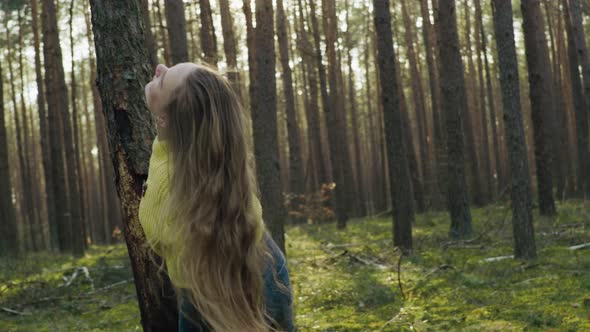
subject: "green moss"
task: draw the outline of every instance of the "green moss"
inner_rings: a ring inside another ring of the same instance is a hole
[[[486,258],[513,254],[509,207],[499,205],[473,210],[474,241],[460,246],[450,245],[448,237],[449,214],[431,212],[417,216],[414,229],[415,252],[401,260],[401,279],[404,296],[400,292],[397,272],[398,254],[391,246],[391,218],[371,218],[352,220],[345,231],[336,230],[335,224],[288,226],[286,235],[289,265],[295,297],[294,304],[297,324],[302,331],[494,331],[590,331],[590,255],[587,250],[571,251],[568,246],[590,241],[590,205],[580,201],[568,201],[558,205],[559,215],[554,218],[542,218],[535,214],[535,223],[538,257],[534,262],[524,262],[512,259],[490,262],[481,262]],[[0,260],[0,306],[33,314],[24,316],[16,316],[0,311],[0,331],[132,331],[141,330],[135,291],[132,283],[88,297],[75,298],[92,290],[92,285],[80,277],[68,287],[57,287],[64,282],[62,277],[71,275],[75,267],[88,266],[96,289],[132,278],[125,245],[92,247],[84,258],[75,260],[70,257],[44,253],[30,255],[18,260]],[[45,297],[65,297],[70,298],[34,304],[30,303]],[[332,246],[340,244],[358,244],[345,247]],[[357,258],[380,265],[361,263]]]

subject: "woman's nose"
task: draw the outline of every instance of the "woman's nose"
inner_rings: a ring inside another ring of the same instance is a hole
[[[156,68],[155,73],[156,77],[158,77],[164,73],[168,68],[164,65],[162,64],[158,64]]]

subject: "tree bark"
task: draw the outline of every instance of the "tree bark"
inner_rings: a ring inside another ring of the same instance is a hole
[[[414,211],[413,192],[407,157],[406,145],[403,132],[403,122],[399,102],[399,97],[397,89],[395,70],[395,57],[393,46],[389,0],[373,0],[375,29],[377,37],[378,59],[379,69],[381,73],[381,100],[384,111],[387,142],[388,164],[390,172],[392,205],[393,209],[393,242],[394,246],[400,247],[405,254],[412,250],[412,224],[414,220]]]
[[[149,0],[140,0],[140,6],[144,24],[146,37],[146,46],[148,50],[152,67],[156,67],[158,63],[157,52],[157,48],[152,30],[152,25],[149,10]]]
[[[5,105],[3,99],[3,85],[4,77],[2,72],[2,68],[0,63],[0,218],[2,221],[0,224],[0,255],[7,256],[13,256],[19,253],[18,237],[15,210],[12,200],[12,195],[8,154],[8,150],[7,133],[5,119]]]
[[[143,327],[144,331],[177,331],[178,314],[176,298],[166,295],[172,293],[171,285],[166,275],[159,275],[158,268],[161,260],[156,256],[156,264],[150,259],[144,234],[138,219],[138,210],[143,183],[147,177],[151,143],[155,135],[155,129],[149,112],[144,102],[144,93],[143,88],[151,76],[150,61],[146,46],[144,29],[138,1],[90,0],[97,56],[98,84],[102,98],[107,125],[109,143],[118,191],[124,213],[123,230],[125,237],[133,271]]]
[[[302,195],[305,191],[305,186],[301,155],[299,128],[297,124],[295,105],[295,98],[293,88],[293,84],[292,71],[289,62],[289,45],[287,29],[287,23],[282,0],[276,0],[277,10],[276,16],[278,41],[279,45],[279,56],[283,74],[282,78],[286,109],[289,153],[289,191],[297,195]]]
[[[220,0],[219,2],[221,17],[224,51],[228,69],[227,75],[234,89],[238,95],[242,96],[241,92],[240,79],[237,61],[236,38],[235,39],[233,20],[229,5],[229,0]]]
[[[441,69],[440,74],[442,89],[442,106],[445,113],[447,133],[448,169],[448,202],[451,219],[450,238],[463,238],[468,236],[472,233],[471,220],[471,213],[469,207],[469,201],[466,186],[464,164],[464,138],[462,124],[462,118],[467,111],[466,104],[464,73],[459,50],[459,44],[457,32],[456,9],[454,0],[439,0],[439,41]]]
[[[162,46],[165,64],[169,66],[173,63],[172,62],[170,53],[171,52],[166,29],[163,23],[163,20],[161,7],[160,0],[156,0],[152,3],[155,8],[156,15],[158,22],[158,28],[160,36],[162,40]]]
[[[72,115],[72,123],[73,135],[72,139],[73,153],[68,159],[73,159],[71,163],[75,171],[69,174],[74,174],[77,178],[75,182],[75,190],[76,194],[71,196],[72,204],[78,206],[79,215],[79,219],[74,219],[72,225],[74,249],[74,255],[79,257],[83,256],[85,245],[84,226],[86,219],[84,208],[84,203],[85,199],[84,190],[80,182],[83,178],[83,172],[80,160],[80,146],[78,122],[79,117],[78,112],[78,106],[76,102],[77,96],[76,78],[75,71],[74,48],[75,46],[73,34],[73,17],[75,0],[71,0],[69,11],[70,18],[69,23],[70,50],[71,56],[71,93]]]
[[[211,7],[209,0],[199,0],[200,8],[200,14],[201,24],[200,37],[201,47],[203,54],[203,61],[208,64],[216,67],[218,59],[217,56],[217,42],[216,38],[215,29],[213,23]]]
[[[337,185],[335,192],[335,204],[337,220],[337,227],[341,229],[345,228],[352,205],[352,189],[348,183],[352,176],[351,171],[349,154],[347,150],[346,125],[345,111],[343,105],[338,82],[338,64],[336,51],[337,35],[337,23],[335,5],[335,0],[322,0],[323,25],[326,38],[325,42],[326,46],[326,54],[328,62],[328,78],[329,94],[327,90],[327,102],[324,106],[324,111],[326,115],[326,123],[328,131],[329,149],[333,178]],[[319,33],[319,31],[314,31],[314,33]]]
[[[552,162],[551,143],[553,136],[551,127],[554,109],[552,98],[551,79],[549,73],[549,61],[543,21],[541,13],[539,0],[522,0],[521,5],[525,43],[525,48],[529,74],[531,110],[535,143],[535,157],[540,211],[542,215],[556,215],[556,210],[553,195]]]
[[[574,46],[578,57],[578,62],[581,66],[582,70],[585,107],[577,112],[577,128],[580,132],[577,135],[578,151],[581,185],[581,191],[586,197],[590,195],[590,161],[588,137],[588,114],[590,114],[590,56],[588,52],[581,15],[581,8],[578,0],[569,0],[569,12],[571,16],[571,34],[574,42],[573,46],[570,42],[570,48]]]
[[[188,52],[185,16],[183,0],[165,0],[165,11],[168,33],[170,43],[172,65],[179,63],[188,62]],[[146,38],[146,42],[149,46],[149,38]],[[149,26],[144,29],[145,31],[149,30]]]
[[[521,112],[518,67],[513,27],[512,7],[511,2],[502,0],[492,0],[493,15],[496,40],[500,71],[500,80],[502,91],[506,141],[507,148],[509,152],[510,168],[512,180],[511,186],[513,236],[515,240],[514,253],[516,258],[532,259],[536,257],[536,249],[532,213],[532,200],[529,179],[529,171],[526,144]]]
[[[33,36],[33,41],[35,52],[35,68],[37,88],[37,100],[39,116],[40,135],[41,135],[40,141],[42,154],[42,161],[44,173],[46,205],[47,209],[47,222],[49,226],[49,241],[51,249],[58,249],[58,237],[54,227],[50,226],[58,223],[57,219],[55,205],[55,200],[53,191],[54,185],[54,180],[52,176],[51,169],[52,160],[51,155],[51,148],[49,144],[49,137],[47,119],[44,83],[43,85],[42,64],[40,58],[41,51],[40,46],[39,27],[38,0],[30,0]]]
[[[281,189],[280,172],[278,161],[277,122],[277,111],[275,67],[274,20],[272,0],[256,0],[256,28],[254,32],[256,53],[256,59],[255,76],[258,81],[255,91],[255,105],[252,109],[254,141],[258,180],[260,184],[264,218],[277,245],[285,254],[284,227],[284,222],[286,215]]]

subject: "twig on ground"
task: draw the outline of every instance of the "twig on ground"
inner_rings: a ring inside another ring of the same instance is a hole
[[[457,269],[453,266],[448,264],[443,264],[435,268],[424,276],[424,279],[438,272],[438,271],[450,269],[456,270]]]
[[[123,280],[115,283],[95,290],[88,293],[86,293],[86,295],[90,295],[95,294],[99,292],[105,291],[122,285],[131,282],[135,281],[134,280],[132,277],[131,279]]]
[[[8,308],[2,307],[1,310],[12,314],[24,316],[25,315],[31,315],[31,313],[25,312],[21,312]]]
[[[380,240],[364,243],[356,243],[336,244],[332,244],[330,243],[325,246],[329,249],[342,248],[353,247],[364,246],[372,244],[376,244],[384,242],[388,242],[391,240],[386,239],[382,239],[384,240]]]
[[[574,251],[572,250],[577,250],[581,249],[588,248],[590,247],[590,243],[583,243],[585,244],[581,244],[568,247],[568,249]]]
[[[487,258],[481,260],[479,261],[483,263],[488,262],[500,261],[502,260],[511,259],[515,257],[512,255],[505,255],[507,256],[502,256]]]

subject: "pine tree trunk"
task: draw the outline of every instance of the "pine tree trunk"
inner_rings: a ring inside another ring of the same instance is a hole
[[[525,41],[525,47],[529,76],[531,109],[535,143],[535,158],[540,211],[542,215],[556,215],[556,210],[553,195],[552,162],[551,143],[553,136],[551,128],[553,115],[551,80],[549,73],[549,61],[543,21],[541,13],[539,0],[522,0],[521,7],[523,18],[523,26]]]
[[[54,180],[51,171],[52,160],[51,155],[51,148],[49,144],[49,138],[46,108],[45,103],[45,91],[43,81],[40,45],[39,32],[39,27],[38,0],[30,0],[32,21],[33,39],[35,54],[35,68],[37,88],[37,100],[39,116],[40,135],[41,135],[40,141],[42,153],[42,161],[44,173],[45,187],[45,192],[47,211],[47,223],[54,226],[57,222],[54,193],[53,194]],[[54,227],[49,227],[50,232],[50,247],[53,249],[58,249],[58,237]]]
[[[255,77],[258,81],[255,90],[255,104],[252,110],[254,141],[258,181],[260,185],[264,219],[269,227],[270,232],[278,246],[285,254],[284,227],[286,212],[281,191],[280,171],[277,166],[278,158],[277,125],[277,94],[275,72],[274,18],[272,0],[256,0],[256,28],[254,32],[256,53]]]
[[[70,17],[69,25],[70,39],[71,64],[72,68],[71,73],[71,91],[72,119],[71,124],[73,131],[73,138],[70,133],[70,141],[67,146],[73,153],[69,155],[72,161],[68,163],[68,167],[72,165],[74,171],[70,171],[70,180],[72,175],[76,177],[74,190],[71,193],[72,206],[77,206],[78,216],[73,215],[72,230],[74,238],[74,254],[79,257],[83,255],[84,251],[84,225],[86,221],[84,210],[85,195],[80,181],[83,179],[80,158],[80,146],[78,122],[78,109],[76,101],[77,95],[74,54],[73,21],[73,13],[75,0],[71,0],[69,11]]]
[[[448,168],[448,202],[451,219],[450,238],[464,238],[472,234],[471,216],[465,178],[464,159],[464,137],[462,125],[462,117],[467,113],[463,66],[459,49],[459,44],[457,32],[456,9],[455,0],[440,0],[438,16],[439,21],[440,75],[442,90],[442,106],[445,113],[447,134]]]
[[[237,61],[236,39],[234,32],[233,20],[229,5],[229,0],[220,0],[219,2],[221,17],[224,50],[228,71],[227,75],[234,89],[239,96],[242,96],[241,92],[240,79]]]
[[[9,160],[8,157],[8,150],[7,133],[5,119],[5,105],[3,101],[3,82],[4,76],[2,72],[2,68],[0,63],[0,220],[3,220],[0,224],[0,255],[5,256],[13,256],[19,254],[18,236],[15,209],[12,200]]]
[[[152,31],[152,25],[149,10],[149,0],[139,0],[142,15],[145,29],[146,41],[146,46],[148,50],[150,58],[150,62],[153,68],[157,67],[158,62],[157,53],[157,48]]]
[[[360,208],[360,216],[367,216],[367,197],[365,175],[363,162],[364,158],[362,153],[360,131],[362,123],[357,101],[355,85],[355,79],[352,64],[351,48],[353,47],[350,32],[347,28],[345,39],[346,38],[347,63],[348,69],[348,89],[350,108],[351,108],[353,136],[354,144],[355,167],[357,182],[358,193],[360,196],[357,200],[361,201]],[[347,26],[351,26],[349,14],[350,9],[348,0],[346,0],[346,22]]]
[[[209,0],[199,0],[200,6],[200,12],[201,26],[200,37],[201,47],[203,54],[203,61],[208,64],[216,67],[218,62],[217,53],[217,42],[216,38],[215,29],[213,23],[211,7]]]
[[[476,74],[473,58],[471,42],[471,27],[470,8],[469,4],[466,0],[464,5],[466,26],[465,33],[465,42],[467,50],[467,59],[468,73],[465,78],[468,83],[466,89],[467,107],[463,121],[464,130],[466,137],[465,141],[469,167],[471,172],[470,182],[473,199],[473,203],[478,206],[482,206],[489,201],[489,192],[492,188],[491,181],[491,177],[488,136],[484,86],[480,47],[480,42],[479,35],[476,33],[476,44],[478,69]],[[477,110],[481,115],[481,144],[482,150],[478,159],[476,144],[478,128],[476,124],[478,119],[472,119],[472,115],[475,117]],[[488,180],[488,182],[482,182],[482,165],[484,170],[483,178]],[[474,90],[479,91],[479,100],[475,95]],[[476,82],[479,77],[479,86]]]
[[[326,123],[327,127],[333,178],[337,185],[335,192],[335,204],[337,220],[337,227],[341,229],[345,228],[352,205],[352,201],[351,197],[352,191],[348,183],[351,178],[350,170],[350,159],[347,150],[345,111],[342,102],[342,96],[339,92],[338,75],[338,64],[336,51],[337,35],[337,25],[335,5],[334,0],[322,0],[322,8],[324,32],[326,36],[326,54],[328,62],[328,73],[329,93],[326,93],[328,101],[324,106],[324,111],[326,115]],[[314,31],[314,33],[319,33],[319,31]]]
[[[68,191],[66,181],[66,169],[64,161],[63,129],[62,114],[63,107],[67,115],[67,95],[64,99],[62,94],[67,93],[65,85],[60,87],[55,83],[58,77],[58,66],[63,70],[61,63],[61,52],[57,27],[55,8],[54,0],[42,0],[42,8],[43,40],[46,96],[48,105],[48,115],[49,141],[51,149],[53,189],[57,222],[50,225],[58,235],[58,245],[61,252],[72,250],[72,221],[69,208]]]
[[[319,189],[321,184],[330,182],[331,176],[329,169],[322,157],[323,148],[320,122],[318,84],[317,79],[317,73],[314,61],[315,52],[313,46],[309,40],[309,32],[306,30],[305,23],[307,17],[304,13],[304,6],[301,0],[298,0],[299,13],[300,36],[297,41],[301,41],[298,47],[303,58],[305,68],[307,75],[307,84],[309,87],[309,107],[306,108],[306,113],[308,133],[308,142],[311,159],[311,166],[309,167],[317,180],[311,188],[311,192],[315,192]]]
[[[171,55],[170,45],[168,41],[168,37],[166,29],[163,23],[163,20],[161,7],[160,0],[154,0],[153,5],[155,8],[156,15],[158,22],[158,28],[159,34],[161,38],[163,52],[165,64],[169,66],[172,64]]]
[[[400,247],[405,254],[412,250],[412,224],[414,220],[414,211],[413,192],[407,158],[406,144],[403,132],[403,119],[400,107],[395,74],[395,57],[393,46],[389,0],[373,0],[375,29],[377,38],[378,58],[379,69],[381,73],[381,101],[384,109],[387,152],[391,183],[391,193],[393,212],[393,242],[394,246]]]
[[[512,215],[513,233],[515,241],[514,254],[516,258],[532,259],[536,257],[536,249],[532,213],[532,200],[529,179],[529,173],[527,151],[521,111],[518,68],[513,27],[512,7],[511,2],[502,0],[492,0],[493,16],[500,71],[500,81],[502,90],[505,125],[505,134],[507,138],[507,148],[509,152],[510,168],[512,180],[511,184],[512,200]]]
[[[569,12],[571,16],[572,26],[572,33],[574,45],[570,44],[570,48],[575,45],[575,49],[578,56],[578,62],[581,66],[582,70],[583,82],[585,101],[585,109],[580,108],[580,112],[578,112],[577,120],[579,133],[577,134],[578,138],[578,150],[579,166],[582,171],[580,173],[581,191],[585,197],[590,196],[590,162],[588,136],[588,114],[590,114],[590,56],[587,49],[583,26],[582,27],[581,8],[578,0],[569,0]]]
[[[422,167],[422,177],[420,182],[422,183],[426,192],[433,192],[434,185],[433,184],[434,178],[432,165],[429,154],[430,149],[428,136],[428,127],[426,119],[426,111],[424,91],[422,83],[421,75],[418,68],[418,61],[414,44],[414,34],[410,17],[407,6],[407,0],[401,1],[402,15],[405,30],[404,37],[406,53],[410,69],[412,98],[418,131],[418,147],[420,159],[420,163]],[[418,212],[424,212],[426,208],[424,200],[416,200],[416,207]],[[423,188],[417,188],[414,185],[414,190],[421,192]],[[406,129],[411,131],[411,126]],[[410,147],[411,142],[407,142]]]
[[[30,239],[32,250],[37,251],[41,249],[40,226],[39,218],[38,214],[39,208],[35,203],[34,197],[37,191],[31,180],[35,177],[32,176],[36,164],[30,165],[34,155],[34,147],[30,139],[29,130],[28,110],[25,101],[24,76],[23,67],[24,69],[23,56],[23,47],[25,47],[23,40],[23,21],[20,9],[17,10],[18,26],[18,58],[20,85],[20,112],[22,112],[22,123],[23,145],[19,147],[23,149],[24,163],[24,173],[26,177],[23,183],[25,189],[23,193],[28,206],[30,210],[28,213],[29,217],[29,234],[27,234]]]
[[[138,209],[141,196],[142,183],[147,177],[151,142],[155,135],[155,129],[151,121],[149,112],[144,102],[143,87],[150,79],[152,73],[149,69],[150,59],[147,53],[144,30],[138,1],[90,0],[97,56],[98,84],[101,93],[107,125],[108,135],[118,192],[125,215],[123,221],[124,233],[131,261],[144,331],[177,331],[178,316],[176,299],[167,295],[172,293],[171,285],[165,274],[158,273],[159,257],[154,264],[150,258],[142,228],[138,219]],[[124,79],[133,76],[133,80]],[[120,66],[112,66],[115,62]]]
[[[188,52],[185,16],[183,0],[165,0],[165,11],[168,33],[170,41],[171,59],[173,64],[188,62]],[[146,38],[146,42],[149,44],[149,38]],[[145,31],[149,30],[149,27],[146,27]]]

